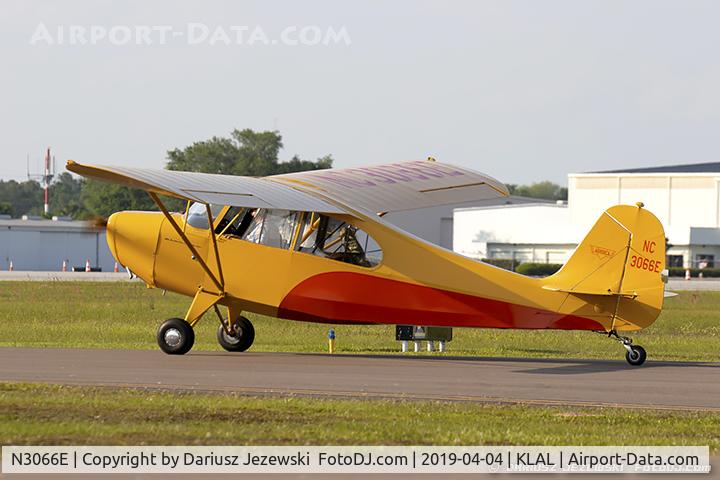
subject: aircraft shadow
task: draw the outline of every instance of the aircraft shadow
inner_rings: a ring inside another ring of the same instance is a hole
[[[720,364],[707,363],[703,362],[679,362],[657,361],[649,361],[640,367],[634,367],[621,360],[614,361],[606,360],[576,360],[566,362],[565,364],[553,367],[547,367],[533,368],[525,370],[519,370],[518,373],[538,374],[571,375],[613,372],[630,372],[661,368],[711,368],[720,369]]]
[[[487,363],[512,363],[534,365],[542,364],[543,366],[532,367],[515,371],[518,373],[568,375],[589,374],[607,372],[640,371],[648,369],[665,368],[709,368],[720,369],[720,363],[671,361],[649,361],[640,367],[632,367],[623,360],[535,358],[511,357],[496,357],[446,356],[436,356],[388,354],[364,354],[340,353],[331,356],[335,358],[350,359],[375,359],[420,362],[435,362],[439,363],[452,362]],[[248,356],[276,355],[299,356],[318,358],[329,358],[328,353],[290,352],[275,353],[269,352],[246,352],[237,357]],[[226,357],[233,354],[211,352],[193,352],[192,355],[213,356],[222,356]]]

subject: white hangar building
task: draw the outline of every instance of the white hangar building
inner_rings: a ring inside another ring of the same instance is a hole
[[[720,267],[720,162],[570,174],[568,178],[568,202],[551,205],[545,204],[507,205],[455,209],[454,214],[454,251],[475,258],[514,259],[518,262],[564,263],[603,211],[613,205],[642,203],[661,220],[669,241],[668,266],[685,267]]]
[[[434,244],[441,246],[452,251],[454,242],[453,238],[454,232],[454,210],[459,208],[519,205],[541,202],[553,203],[554,202],[512,195],[508,197],[495,198],[482,201],[447,205],[425,208],[408,210],[388,213],[384,218],[388,222],[414,235]]]

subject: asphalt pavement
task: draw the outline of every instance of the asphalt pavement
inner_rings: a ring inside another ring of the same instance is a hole
[[[660,362],[649,361],[641,367],[632,367],[623,360],[570,360],[369,355],[333,355],[323,354],[192,352],[184,356],[171,356],[156,350],[119,350],[0,348],[0,381],[155,388],[237,393],[255,395],[298,395],[336,398],[436,400],[547,405],[608,406],[630,408],[720,411],[720,363]]]

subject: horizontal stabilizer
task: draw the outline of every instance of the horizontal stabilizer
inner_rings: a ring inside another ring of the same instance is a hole
[[[593,291],[589,290],[577,289],[571,289],[558,287],[551,285],[544,285],[542,288],[546,290],[569,293],[577,295],[588,295],[611,296],[619,296],[627,298],[635,298],[638,294],[635,292],[614,292],[609,289],[605,291],[599,290]]]

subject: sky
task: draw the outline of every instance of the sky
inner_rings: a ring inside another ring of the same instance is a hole
[[[167,151],[215,136],[228,136],[232,129],[279,130],[284,139],[281,161],[297,155],[310,160],[331,153],[337,168],[433,158],[479,170],[507,183],[529,183],[548,179],[565,185],[567,173],[645,166],[720,161],[720,1],[514,0],[482,1],[220,1],[2,0],[0,18],[0,179],[26,179],[26,156],[35,172],[47,146],[52,147],[60,171],[68,158],[85,163],[163,168]]]

